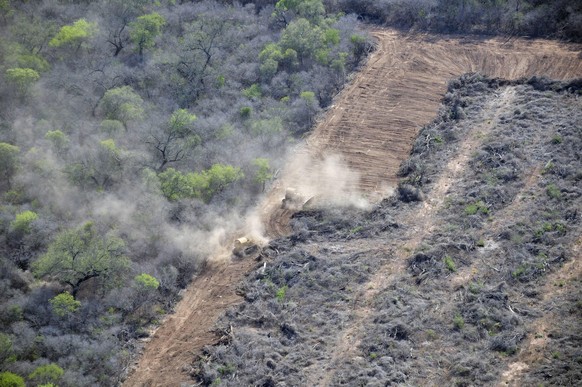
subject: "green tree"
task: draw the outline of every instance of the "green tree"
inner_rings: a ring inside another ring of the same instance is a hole
[[[121,155],[121,150],[118,148],[113,139],[107,139],[99,142],[100,146],[102,147],[104,151],[110,155],[110,157],[116,160],[119,160]]]
[[[137,318],[149,320],[156,316],[155,315],[155,300],[160,283],[156,278],[148,274],[142,273],[134,278],[134,283],[135,295],[133,298],[133,312],[137,312]]]
[[[193,192],[187,176],[173,168],[169,168],[158,175],[160,182],[160,188],[163,194],[168,200],[173,201],[179,200],[183,198],[188,198],[193,197]]]
[[[269,160],[265,158],[256,158],[253,162],[255,169],[255,174],[254,181],[261,185],[263,193],[265,190],[265,185],[273,176],[271,172],[271,168],[269,164]]]
[[[275,10],[275,16],[286,25],[287,25],[290,19],[290,13],[317,23],[325,13],[325,9],[322,0],[280,0],[276,3]]]
[[[350,42],[352,46],[352,51],[356,61],[360,61],[361,58],[366,54],[368,50],[371,46],[365,37],[357,34],[353,34],[350,38]]]
[[[324,38],[325,36],[320,27],[311,23],[307,19],[302,18],[292,21],[282,33],[279,44],[283,50],[291,49],[295,51],[301,64],[304,65],[306,60],[315,56],[316,52],[324,46]]]
[[[107,139],[99,142],[80,156],[81,160],[66,166],[65,171],[70,181],[75,184],[87,188],[91,187],[95,188],[99,191],[104,191],[119,182],[122,178],[125,165],[124,163],[125,159],[123,150],[118,147],[113,139]]]
[[[36,220],[38,216],[35,212],[29,210],[16,214],[15,218],[10,224],[10,229],[13,231],[24,234],[27,234],[31,232],[31,226],[32,222]]]
[[[100,130],[106,133],[111,136],[112,135],[122,132],[123,131],[124,127],[123,123],[117,120],[113,120],[107,119],[101,122],[99,128],[100,126]]]
[[[96,23],[92,23],[88,22],[84,19],[79,19],[71,25],[64,25],[59,31],[49,42],[49,46],[54,47],[59,47],[67,45],[72,46],[76,46],[76,50],[78,50],[84,42],[90,38],[96,33],[97,29]]]
[[[275,75],[280,66],[287,70],[293,70],[297,65],[297,53],[293,48],[282,49],[277,43],[268,43],[265,47],[259,54],[259,58],[261,62],[260,71],[262,75],[270,79]]]
[[[154,147],[159,164],[156,170],[161,171],[167,164],[182,160],[187,154],[188,150],[200,144],[201,140],[199,136],[193,131],[193,125],[197,118],[196,116],[185,109],[177,109],[171,116],[161,133],[152,134],[148,143]]]
[[[23,68],[29,68],[34,70],[40,73],[48,71],[50,69],[50,65],[46,59],[39,55],[29,54],[22,54],[17,56],[16,60],[17,66]]]
[[[25,387],[25,383],[23,378],[20,376],[16,374],[9,372],[1,372],[0,375],[0,386],[3,387]]]
[[[340,43],[340,31],[336,29],[332,28],[327,28],[324,32],[323,40],[325,44],[330,45],[336,45]]]
[[[51,142],[54,149],[56,153],[60,154],[64,153],[67,149],[70,142],[68,136],[58,129],[53,131],[49,131],[45,134],[45,138]]]
[[[63,292],[49,300],[53,311],[57,316],[62,317],[75,313],[81,306],[81,302],[76,300],[69,292]]]
[[[157,290],[160,284],[158,280],[154,277],[148,274],[144,273],[141,274],[136,276],[134,279],[136,285],[139,289],[152,290]]]
[[[25,68],[32,69],[40,73],[48,71],[50,69],[50,65],[47,60],[37,53],[32,53],[26,49],[23,45],[13,42],[7,42],[2,48],[4,56],[4,66],[7,68]]]
[[[309,123],[310,125],[314,124],[314,118],[319,109],[319,100],[315,97],[315,93],[310,91],[304,91],[299,94],[301,95],[297,104],[303,108],[302,110],[306,113],[309,118]]]
[[[29,373],[28,379],[35,383],[35,385],[39,385],[56,384],[64,374],[64,370],[56,364],[50,363],[51,364],[44,365],[37,367],[30,375]]]
[[[48,19],[40,15],[29,14],[28,13],[17,13],[14,18],[13,22],[10,26],[10,32],[15,41],[29,54],[37,55],[41,53],[51,39],[58,31],[58,27],[52,18]]]
[[[118,147],[113,139],[108,139],[99,141],[94,158],[89,160],[89,165],[91,173],[90,178],[95,184],[98,190],[102,191],[107,189],[114,184],[119,182],[122,178],[124,166],[124,151]]]
[[[3,333],[0,333],[0,366],[8,359],[13,355],[13,346],[12,341],[9,336]]]
[[[189,113],[187,109],[177,109],[171,116],[169,120],[168,127],[169,132],[175,133],[179,136],[186,136],[191,134],[193,124],[197,118],[194,114]]]
[[[184,174],[172,168],[169,168],[158,175],[162,192],[167,199],[173,201],[188,198],[194,198],[209,202],[213,196],[221,192],[229,185],[245,177],[240,168],[222,164],[214,164],[210,169],[197,173],[192,173]]]
[[[181,77],[187,82],[188,88],[183,91],[187,103],[191,103],[191,99],[196,99],[212,85],[220,86],[222,79],[217,83],[215,79],[225,75],[216,72],[215,62],[215,58],[225,54],[231,50],[235,44],[236,33],[242,29],[235,18],[231,18],[229,13],[220,15],[210,12],[201,15],[191,23],[184,26],[184,37],[180,43],[179,61],[176,68]]]
[[[48,251],[35,262],[32,266],[33,273],[39,278],[46,277],[52,278],[71,287],[73,297],[75,297],[83,283],[92,278],[99,277],[104,285],[115,285],[121,279],[129,265],[129,259],[124,255],[125,245],[122,239],[111,235],[101,236],[96,231],[93,223],[89,222],[77,229],[66,230],[57,235],[56,239],[49,245]]]
[[[11,16],[14,12],[10,4],[10,0],[0,0],[0,14],[3,18],[5,22],[7,18]]]
[[[260,85],[255,83],[256,84],[252,84],[249,88],[243,90],[243,92],[242,92],[244,96],[250,99],[260,99],[262,95],[262,93]]]
[[[10,180],[16,171],[18,164],[18,156],[20,149],[17,147],[6,143],[0,142],[0,176],[7,184],[10,188]]]
[[[27,95],[29,91],[33,84],[37,82],[40,78],[39,74],[36,70],[29,68],[11,68],[6,70],[6,79],[11,83],[15,85],[18,93],[22,96]]]
[[[101,108],[107,119],[120,121],[127,130],[128,122],[141,118],[144,113],[143,105],[144,103],[142,98],[128,85],[108,90],[104,95],[100,103]]]
[[[166,22],[162,16],[155,12],[150,14],[138,17],[137,20],[129,24],[130,32],[129,30],[130,38],[135,45],[140,56],[143,56],[143,50],[153,47],[155,43],[155,39],[160,33]]]
[[[283,130],[283,122],[281,118],[276,116],[268,119],[262,119],[254,120],[250,125],[250,130],[252,135],[258,137],[262,136],[267,137],[271,136],[277,133],[281,133]]]
[[[202,192],[202,197],[207,203],[215,195],[224,190],[229,185],[245,177],[240,168],[222,164],[215,164],[208,170],[203,172],[203,174],[206,178],[208,188],[206,192]]]

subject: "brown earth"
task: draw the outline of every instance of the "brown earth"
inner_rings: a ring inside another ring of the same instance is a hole
[[[537,75],[557,79],[568,79],[582,77],[581,47],[543,40],[467,38],[429,35],[403,35],[393,30],[372,30],[379,45],[364,67],[337,97],[334,104],[322,118],[304,145],[291,154],[288,165],[259,210],[270,238],[288,233],[287,223],[292,212],[279,209],[285,187],[300,185],[305,181],[325,182],[325,174],[321,174],[322,169],[345,177],[340,188],[351,197],[361,191],[370,200],[375,201],[389,194],[398,181],[396,176],[400,163],[407,158],[420,128],[435,117],[448,80],[467,72],[479,72],[485,75],[510,79]],[[242,260],[217,260],[192,281],[173,314],[169,316],[146,344],[142,355],[125,382],[124,386],[178,386],[191,384],[192,364],[203,346],[218,341],[212,327],[225,309],[241,301],[236,291],[237,285],[257,263],[253,258]],[[358,325],[364,321],[367,315],[364,303],[354,325],[338,336],[338,348],[350,346],[357,340]],[[305,196],[334,194],[335,185],[322,189],[305,189]],[[328,384],[333,375],[324,373],[312,376],[315,383]],[[402,267],[386,267],[372,281],[378,281]],[[463,169],[463,162],[459,159],[457,164],[448,166],[453,177]],[[369,294],[364,295],[363,302],[374,294],[374,283],[370,283]],[[332,358],[335,363],[345,354],[338,352]],[[440,203],[427,203],[430,208],[437,209]],[[513,381],[513,376],[508,374],[507,381]],[[421,220],[430,225],[430,218]],[[412,238],[406,245],[414,246]],[[332,156],[333,163],[325,163]],[[521,365],[516,364],[517,374]],[[468,152],[472,144],[467,143]]]

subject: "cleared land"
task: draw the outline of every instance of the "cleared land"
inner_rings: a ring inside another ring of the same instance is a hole
[[[582,77],[582,64],[578,47],[543,41],[462,38],[419,35],[401,35],[395,31],[377,30],[373,34],[378,40],[378,47],[362,70],[341,94],[307,140],[307,145],[297,151],[261,209],[269,237],[274,237],[292,230],[286,225],[292,213],[281,214],[277,209],[285,187],[301,185],[304,180],[326,181],[320,175],[331,156],[332,162],[328,172],[340,171],[343,177],[341,186],[349,196],[361,191],[372,200],[381,198],[394,189],[400,164],[408,158],[420,128],[433,120],[436,115],[449,80],[467,72],[479,72],[489,76],[511,79],[540,75],[558,79]],[[361,359],[381,358],[381,352],[363,348],[368,333],[377,329],[367,325],[383,320],[375,315],[391,308],[378,308],[378,295],[400,278],[410,276],[407,260],[440,223],[433,216],[443,208],[443,195],[463,174],[473,151],[483,144],[480,133],[485,133],[510,111],[513,89],[508,88],[483,103],[488,107],[480,118],[484,126],[456,145],[460,150],[449,161],[430,197],[422,206],[404,211],[394,223],[400,225],[397,236],[375,231],[372,238],[355,238],[341,244],[325,239],[325,233],[302,248],[305,254],[286,258],[288,262],[303,266],[310,262],[310,256],[334,256],[327,267],[336,278],[351,264],[346,282],[354,285],[341,288],[315,289],[322,306],[297,305],[315,316],[330,308],[326,319],[335,323],[333,329],[321,321],[304,321],[318,328],[307,338],[313,353],[299,352],[306,363],[288,357],[284,363],[302,369],[300,378],[293,370],[277,368],[276,373],[292,375],[290,382],[338,385],[355,381],[341,373],[353,365],[362,369]],[[148,342],[135,370],[125,382],[125,386],[176,386],[191,381],[196,357],[204,345],[216,342],[215,323],[226,308],[243,301],[236,293],[238,284],[257,262],[249,260],[216,263],[195,279],[173,313]],[[240,322],[236,328],[237,339],[262,337],[268,324]],[[438,288],[446,300],[451,286],[466,285],[474,269],[471,265],[462,265],[447,288]],[[433,346],[441,351],[453,350],[455,344],[443,345],[434,339],[433,334],[424,332],[427,338],[427,351]],[[211,364],[205,374],[210,381],[213,375],[227,379],[233,376],[230,367],[220,372]],[[291,324],[282,331],[288,341],[298,335],[298,327]],[[427,375],[415,381],[451,380],[451,375]],[[516,360],[508,380],[521,375],[523,361]],[[377,215],[377,223],[388,224],[396,215]],[[306,188],[308,195],[325,193],[330,190]],[[375,364],[370,372],[378,372],[390,364]],[[275,258],[278,251],[291,251],[283,246],[269,250]],[[359,232],[366,227],[354,224],[351,235]],[[412,337],[412,333],[399,336],[397,327],[393,339]],[[530,173],[534,185],[538,176],[533,168]],[[318,281],[331,281],[322,274]],[[225,334],[232,343],[232,332]],[[441,311],[453,306],[443,304]],[[249,299],[248,290],[241,290]]]
[[[581,84],[577,83],[555,83],[537,80],[510,82],[467,75],[452,82],[437,119],[423,129],[413,147],[412,154],[399,171],[405,186],[369,211],[333,208],[302,211],[291,217],[292,236],[272,241],[264,252],[272,257],[263,273],[251,273],[241,288],[246,301],[228,312],[218,325],[229,334],[222,344],[205,348],[205,360],[199,363],[198,379],[207,385],[220,381],[222,385],[501,385],[575,385],[582,376],[579,314],[580,272],[577,268],[581,230],[578,211],[582,206],[580,146]]]

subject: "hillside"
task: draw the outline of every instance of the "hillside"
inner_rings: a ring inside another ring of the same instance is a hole
[[[581,379],[579,321],[581,224],[580,157],[581,83],[556,83],[535,78],[514,83],[470,74],[451,82],[438,118],[423,128],[399,174],[403,180],[398,193],[368,211],[332,208],[299,212],[292,217],[292,236],[274,240],[265,251],[269,258],[265,271],[252,272],[241,287],[246,301],[226,313],[218,325],[225,335],[219,345],[206,347],[196,375],[203,384],[240,385],[435,385],[450,384],[573,385]]]
[[[342,323],[324,333],[308,366],[301,358],[284,363],[306,375],[283,370],[291,383],[352,384],[354,376],[331,370],[363,353],[377,358],[384,354],[369,333],[383,330],[373,325],[395,314],[390,305],[373,306],[386,281],[415,278],[417,284],[397,288],[421,294],[432,278],[457,278],[451,292],[484,269],[463,253],[505,249],[507,269],[492,259],[494,271],[511,270],[511,278],[478,278],[489,293],[492,279],[505,284],[498,291],[516,298],[517,284],[534,283],[551,271],[556,297],[542,299],[552,314],[568,293],[569,275],[576,270],[569,247],[577,232],[578,179],[578,84],[571,80],[581,78],[582,5],[568,0],[498,0],[493,2],[436,0],[43,0],[35,1],[1,0],[0,9],[0,386],[139,386],[255,382],[235,369],[249,364],[231,364],[205,346],[213,345],[227,357],[247,324],[235,311],[275,291],[275,307],[285,309],[294,285],[278,278],[273,265],[282,259],[308,267],[296,247],[325,263],[337,255],[348,260],[318,274],[313,286],[324,286],[306,310],[337,301]],[[513,362],[507,374],[483,373],[508,379],[533,376],[526,366],[538,358],[537,348],[553,343],[536,335],[527,348],[528,332],[551,328],[538,304],[510,329],[504,321],[484,325],[491,334],[511,334],[514,345],[503,351]],[[453,313],[457,336],[470,337],[478,325],[464,308],[450,306],[445,289],[437,283],[434,296],[443,297],[445,311]],[[535,201],[530,220],[503,211],[530,194],[519,191],[531,185],[536,197],[548,196],[551,209]],[[245,236],[257,244],[246,259],[232,254],[234,239]],[[578,374],[559,349],[543,372],[550,373],[562,359],[567,378]],[[498,138],[507,116],[517,131],[500,144],[488,144],[487,132]],[[346,282],[355,280],[341,299],[324,289],[338,285],[347,270]],[[288,338],[307,336],[290,321],[283,329]],[[522,223],[506,233],[505,215]],[[537,125],[554,133],[549,147]],[[420,324],[416,330],[408,327],[406,338],[419,339]],[[497,169],[482,177],[479,171],[494,164]],[[487,183],[465,181],[465,172]],[[508,310],[521,316],[524,309],[515,309],[513,298]],[[551,294],[535,284],[533,293]],[[459,219],[442,211],[455,208]],[[457,164],[441,164],[441,155]],[[464,134],[453,124],[468,125]],[[417,324],[401,317],[402,326]],[[454,185],[463,192],[446,193]],[[344,310],[341,300],[352,300]]]
[[[556,78],[572,78],[582,74],[582,66],[573,47],[544,41],[462,38],[446,36],[403,35],[391,30],[377,30],[378,47],[359,74],[338,97],[303,146],[296,149],[260,209],[266,224],[267,236],[276,237],[291,233],[290,239],[277,240],[266,250],[272,258],[282,251],[280,244],[293,244],[309,235],[321,235],[301,248],[302,254],[322,251],[327,265],[330,251],[353,260],[350,265],[366,267],[365,279],[349,279],[347,274],[340,275],[342,268],[336,267],[313,278],[317,282],[371,281],[374,290],[393,272],[405,274],[406,260],[440,222],[433,218],[443,205],[448,187],[459,178],[457,169],[465,168],[472,151],[480,144],[468,142],[463,152],[448,165],[448,174],[423,204],[423,212],[416,207],[380,218],[353,210],[349,211],[360,223],[340,218],[344,233],[350,241],[337,241],[333,234],[335,220],[327,220],[329,213],[301,217],[290,222],[291,211],[279,209],[286,186],[302,189],[306,195],[322,195],[334,205],[362,203],[352,198],[363,193],[372,199],[389,195],[401,179],[397,175],[402,162],[408,158],[414,143],[431,150],[435,143],[448,145],[437,149],[443,152],[465,143],[465,133],[459,133],[455,142],[441,134],[417,133],[419,128],[434,119],[444,95],[460,117],[465,115],[465,99],[452,97],[456,90],[447,93],[446,82],[455,72],[476,71],[509,78],[544,73]],[[228,321],[216,331],[212,323],[227,307],[240,302],[240,281],[253,265],[263,266],[249,259],[218,264],[196,278],[173,316],[154,334],[127,385],[154,383],[160,377],[178,384],[188,379],[193,371],[191,361],[202,347],[228,335],[232,323],[236,337],[240,338],[237,321]],[[377,293],[351,287],[351,299],[319,287],[305,292],[318,294],[316,299],[305,299],[302,292],[296,296],[314,308],[326,310],[326,300],[352,299],[344,306],[342,323],[331,319],[325,329],[340,332],[328,333],[327,348],[317,347],[319,352],[300,355],[314,364],[310,369],[333,368],[331,361],[343,361],[343,349],[357,347],[363,323],[373,318],[366,304]],[[495,87],[483,86],[483,94],[479,103],[485,105],[488,114],[496,119],[513,108],[512,91],[503,93]],[[290,385],[303,384],[308,380],[315,384],[331,382],[331,374],[311,376],[307,379],[289,379]],[[483,128],[479,131],[490,131],[492,119],[480,117],[463,119],[464,126],[476,121]],[[271,280],[269,296],[263,301],[279,309],[272,293],[286,285]],[[300,267],[308,262],[283,263],[291,260],[286,253],[275,266]],[[397,237],[376,230],[391,229],[402,221],[408,225],[406,230],[400,226]],[[409,182],[416,184],[426,177],[423,166]],[[377,226],[364,234],[367,238],[358,237],[369,221]],[[311,322],[298,324],[306,329],[314,329],[319,323]],[[258,383],[257,379],[236,379],[232,383]],[[221,375],[211,372],[202,378],[210,382]],[[227,367],[231,358],[215,365],[215,369]],[[234,363],[249,370],[249,377],[254,374],[248,363]],[[260,311],[259,321],[272,313]],[[395,259],[399,265],[385,264],[387,259]],[[276,334],[262,328],[255,333]],[[303,225],[304,218],[309,220],[308,233]],[[246,332],[249,322],[243,322],[242,333]],[[293,365],[302,372],[303,362]],[[232,373],[240,375],[238,368],[233,366]],[[256,375],[270,374],[256,369]],[[323,334],[317,329],[311,337]],[[301,312],[309,315],[312,308]],[[212,281],[220,284],[213,288]],[[341,213],[346,209],[331,211]]]

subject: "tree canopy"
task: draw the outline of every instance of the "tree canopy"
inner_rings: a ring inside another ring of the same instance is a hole
[[[222,191],[229,185],[243,178],[244,175],[240,168],[221,164],[215,164],[210,168],[199,173],[193,172],[184,174],[172,168],[169,168],[158,175],[161,185],[161,189],[163,193],[168,199],[173,201],[188,198],[194,198],[209,202],[214,196]]]
[[[129,261],[125,254],[125,243],[119,238],[112,235],[99,235],[92,222],[87,222],[81,227],[61,232],[49,246],[48,251],[35,262],[32,268],[35,275],[39,277],[47,277],[67,285],[71,287],[73,298],[78,292],[82,284],[93,278],[99,277],[103,286],[113,286],[128,268]]]
[[[81,302],[75,299],[71,294],[67,292],[63,292],[49,300],[54,313],[60,317],[64,317],[68,315],[72,314],[78,311],[81,306]]]
[[[0,175],[4,181],[6,181],[10,186],[10,179],[17,169],[18,161],[17,155],[19,154],[20,150],[18,147],[7,143],[0,142]]]
[[[133,120],[138,120],[144,115],[144,102],[141,96],[134,91],[130,86],[123,86],[121,87],[113,88],[105,92],[100,104],[106,118],[110,120],[116,120],[120,122],[127,128],[128,123]]]
[[[65,45],[69,45],[78,47],[85,41],[94,35],[97,29],[95,23],[90,23],[83,18],[76,21],[71,25],[64,25],[55,36],[49,41],[49,45],[53,47],[60,47]]]
[[[160,33],[166,22],[163,16],[162,16],[156,12],[138,17],[137,20],[129,24],[130,32],[130,37],[140,55],[143,55],[143,51],[154,46],[155,39]]]
[[[6,70],[6,76],[7,80],[15,85],[19,94],[24,96],[28,91],[32,85],[40,79],[40,75],[36,70],[29,68],[11,68]]]

